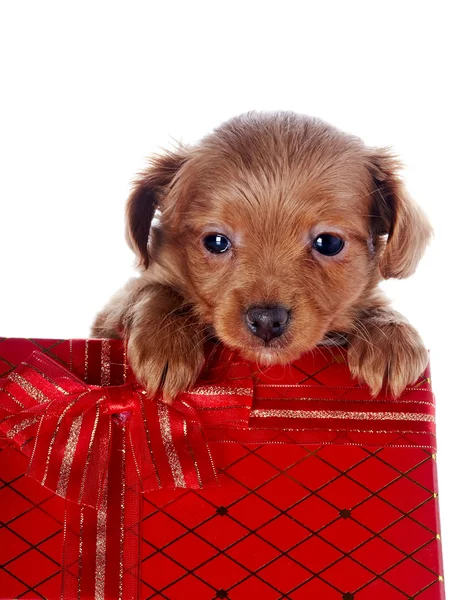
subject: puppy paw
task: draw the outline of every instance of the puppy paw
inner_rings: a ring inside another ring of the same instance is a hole
[[[428,363],[428,353],[417,331],[408,322],[392,322],[381,324],[376,324],[366,321],[358,331],[348,336],[348,364],[351,372],[354,377],[365,382],[371,390],[373,396],[378,395],[384,383],[394,397],[399,397],[406,387],[416,382],[425,369]]]
[[[169,403],[179,394],[190,388],[196,381],[204,363],[204,355],[203,344],[199,344],[198,338],[186,338],[182,340],[178,339],[171,343],[169,337],[165,340],[157,339],[149,340],[131,336],[128,345],[128,359],[131,367],[138,381],[147,391],[152,398],[161,390],[163,401]]]

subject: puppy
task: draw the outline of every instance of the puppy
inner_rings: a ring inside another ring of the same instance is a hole
[[[149,168],[137,179],[126,208],[127,240],[138,257],[141,276],[130,281],[98,315],[91,331],[95,337],[123,337],[127,339],[129,362],[136,375],[152,396],[160,389],[166,402],[194,384],[204,362],[204,341],[214,336],[249,360],[265,365],[288,363],[319,344],[345,338],[348,345],[348,363],[354,377],[368,384],[375,397],[385,383],[395,397],[417,379],[427,364],[427,352],[416,330],[398,313],[393,311],[377,286],[381,279],[409,277],[414,271],[431,236],[431,226],[407,192],[399,176],[399,162],[388,150],[367,147],[356,137],[344,133],[318,119],[287,112],[249,113],[231,119],[193,146],[183,146],[152,159]]]

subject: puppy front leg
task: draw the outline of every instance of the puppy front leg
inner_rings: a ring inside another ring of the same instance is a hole
[[[428,365],[428,353],[418,333],[401,314],[389,309],[377,307],[363,311],[354,322],[352,330],[348,333],[348,364],[353,376],[367,383],[374,397],[379,393],[384,383],[388,386],[393,396],[398,397],[408,385],[414,384]]]
[[[178,394],[186,390],[194,384],[204,363],[204,352],[205,330],[182,298],[168,287],[157,285],[149,285],[141,293],[133,307],[128,320],[125,324],[125,335],[128,340],[128,360],[138,380],[153,397],[158,390],[162,391],[164,401],[169,402]]]
[[[205,327],[201,325],[182,297],[166,286],[149,283],[142,279],[133,279],[111,299],[109,303],[98,315],[92,328],[92,336],[97,337],[124,337],[128,343],[128,360],[138,380],[147,390],[152,397],[161,389],[164,401],[169,402],[179,393],[189,388],[196,380],[204,362]]]

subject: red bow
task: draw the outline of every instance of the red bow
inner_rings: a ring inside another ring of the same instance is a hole
[[[202,428],[196,390],[182,395],[171,405],[148,400],[143,389],[136,384],[111,387],[87,385],[44,354],[35,351],[27,361],[14,370],[0,387],[0,430],[30,457],[28,474],[57,494],[71,501],[67,503],[65,546],[63,556],[63,598],[137,598],[140,507],[140,492],[161,488],[200,488],[216,480],[214,465]],[[227,406],[227,417],[220,420],[226,425],[241,426],[248,420],[252,399],[252,378],[245,372],[232,381],[216,382],[213,391],[209,396],[209,406]],[[204,401],[204,387],[197,388],[198,396]]]

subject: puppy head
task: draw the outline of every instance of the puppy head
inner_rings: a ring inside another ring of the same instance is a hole
[[[365,307],[372,291],[381,277],[406,277],[414,271],[430,235],[429,225],[405,190],[398,175],[398,163],[387,151],[366,148],[359,139],[343,133],[319,120],[290,113],[251,113],[228,121],[195,146],[155,159],[149,170],[138,181],[127,207],[129,238],[149,278],[177,289],[188,301],[203,322],[211,325],[220,339],[249,358],[266,364],[288,362],[317,344],[329,331],[348,329],[358,310]],[[151,221],[157,207],[161,212],[159,226],[153,231],[150,249],[147,245]]]

